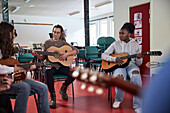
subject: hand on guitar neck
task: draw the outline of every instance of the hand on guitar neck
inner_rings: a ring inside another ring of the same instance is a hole
[[[43,61],[44,59],[44,57],[38,54],[37,53],[36,51],[32,51],[32,55],[36,57],[40,60]]]

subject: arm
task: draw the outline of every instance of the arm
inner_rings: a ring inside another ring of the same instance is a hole
[[[14,67],[10,67],[5,65],[1,65],[0,63],[0,71],[1,69],[0,74],[9,74],[14,72]]]
[[[74,50],[70,52],[68,52],[59,57],[60,60],[64,60],[69,56],[77,55],[79,53],[78,49],[72,46],[67,43],[65,44],[68,45]]]
[[[143,63],[143,57],[142,59],[141,49],[139,45],[138,45],[137,49],[138,47],[137,52],[136,65],[139,66]]]
[[[102,56],[101,56],[103,60],[116,62],[116,57],[114,57],[110,56],[110,54],[114,53],[115,49],[115,43],[113,43],[104,51],[106,52],[102,53]]]

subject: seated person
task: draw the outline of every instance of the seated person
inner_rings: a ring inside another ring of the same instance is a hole
[[[1,76],[0,79],[0,80],[3,79],[0,85],[0,113],[13,113],[12,107],[10,99],[8,95],[3,93],[3,91],[9,90],[11,86],[11,85],[13,82],[14,81],[10,78],[4,77],[2,77],[2,75],[0,75]],[[5,73],[1,73],[1,72],[0,70],[0,74],[3,74]]]
[[[63,100],[68,100],[68,96],[66,92],[67,88],[75,79],[71,76],[70,69],[68,66],[65,66],[60,63],[56,62],[57,63],[53,63],[53,67],[51,69],[47,69],[46,72],[45,71],[47,85],[51,96],[50,107],[51,108],[56,108],[56,96],[54,86],[54,82],[53,75],[60,74],[62,74],[68,76],[67,78],[60,89],[59,93],[61,94]],[[50,46],[54,46],[58,48],[59,48],[65,45],[66,45],[70,46],[73,50],[73,51],[65,53],[59,57],[60,62],[61,61],[64,61],[68,56],[72,56],[78,54],[78,49],[72,46],[66,42],[65,35],[63,28],[61,25],[55,25],[52,30],[53,38],[50,39],[45,42],[44,47],[44,51],[48,51],[48,48],[52,47]],[[41,56],[35,55],[42,60],[43,60],[48,57],[46,56]]]
[[[122,59],[119,58],[121,57],[113,57],[109,55],[113,53],[115,54],[119,54],[125,52],[129,54],[129,55],[136,54],[137,54],[137,58],[132,58],[128,66],[123,68],[118,68],[113,71],[113,75],[123,79],[126,80],[128,75],[130,78],[130,82],[131,82],[141,87],[142,87],[142,82],[139,68],[138,66],[142,64],[143,58],[142,60],[141,50],[139,44],[134,40],[129,38],[134,31],[135,27],[132,23],[125,23],[122,27],[119,32],[119,36],[120,40],[118,41],[113,42],[105,51],[102,55],[102,59],[108,61],[112,62],[116,62],[118,65],[122,65],[123,63]],[[116,96],[115,95],[115,100],[113,104],[113,108],[119,108],[120,104],[123,100],[124,96],[124,91],[120,90],[122,89],[115,88]],[[133,107],[137,113],[140,113],[141,111],[141,104],[142,106],[141,100],[139,97],[133,96]]]
[[[30,92],[32,91],[38,94],[38,105],[39,103],[41,113],[50,113],[50,110],[48,100],[48,90],[46,85],[40,82],[29,79],[26,79],[22,82],[20,82],[12,84],[10,89],[4,92],[4,93],[9,94],[15,94],[17,95],[16,98],[14,110],[14,113],[26,113],[27,103]],[[14,58],[14,52],[13,41],[15,37],[15,31],[14,26],[6,22],[1,22],[0,25],[0,59]],[[14,67],[10,67],[6,65],[1,65],[0,63],[0,72],[9,74],[18,71],[24,71],[24,69],[15,65]],[[36,65],[32,65],[30,69],[35,69]]]

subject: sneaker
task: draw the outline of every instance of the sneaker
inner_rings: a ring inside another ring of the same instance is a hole
[[[121,102],[117,101],[114,101],[113,106],[113,108],[119,108]]]
[[[135,112],[138,113],[142,113],[142,109],[140,108],[135,108]]]

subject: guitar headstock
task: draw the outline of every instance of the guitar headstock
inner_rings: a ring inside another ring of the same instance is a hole
[[[162,54],[162,52],[160,51],[152,51],[147,53],[150,55],[155,56],[161,56]]]
[[[139,90],[141,90],[141,87],[138,86],[129,82],[118,78],[113,76],[111,76],[102,72],[97,71],[93,71],[87,68],[88,69],[81,69],[78,67],[76,68],[75,68],[72,74],[72,78],[73,77],[85,83],[89,83],[90,84],[99,86],[104,88],[108,88],[114,86],[119,87],[121,89],[128,91],[128,92],[138,96]],[[101,94],[102,94],[103,90],[100,88],[96,90],[96,93]],[[94,91],[94,87],[89,87],[88,90],[89,92],[93,92]],[[80,87],[83,89],[85,89],[86,88],[85,84]]]
[[[87,68],[88,69],[84,69],[76,68],[74,72],[72,74],[73,77],[83,82],[85,82],[81,85],[81,89],[84,90],[86,87],[89,93],[90,92],[94,92],[95,90],[96,94],[101,94],[103,93],[103,89],[101,88],[99,88],[95,89],[93,85],[95,85],[106,88],[109,87],[110,87],[109,82],[110,80],[111,82],[111,76],[107,76],[110,78],[108,79],[104,79],[107,78],[105,74],[101,72],[95,71],[93,71]],[[88,88],[86,84],[87,83],[93,84],[92,85],[91,84]]]

